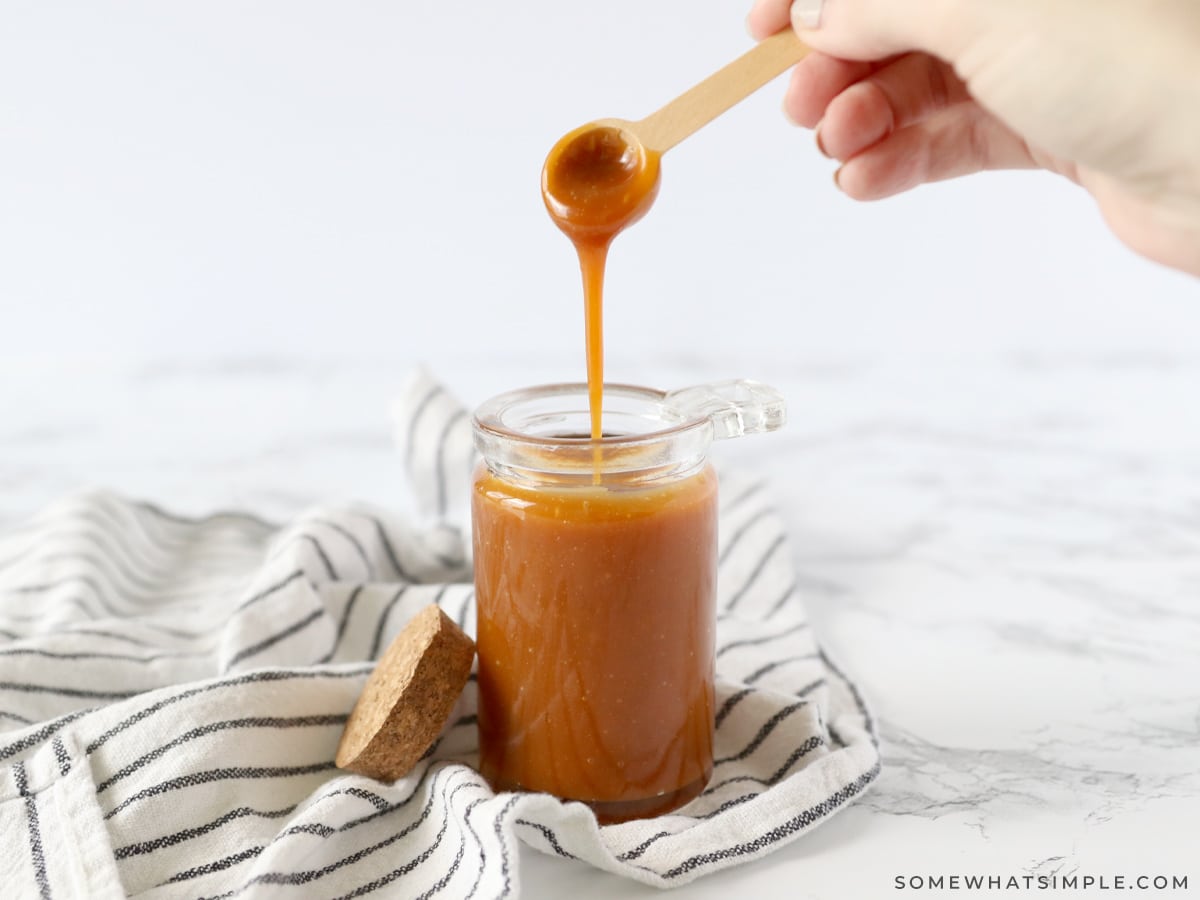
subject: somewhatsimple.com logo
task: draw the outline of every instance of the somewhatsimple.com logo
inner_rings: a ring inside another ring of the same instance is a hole
[[[962,890],[1029,891],[1130,890],[1145,891],[1188,890],[1188,875],[1085,875],[1081,874],[1059,875],[975,875],[951,874],[947,875],[896,875],[893,880],[894,890]]]

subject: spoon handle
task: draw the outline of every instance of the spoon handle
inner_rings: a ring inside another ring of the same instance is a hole
[[[793,30],[789,27],[765,39],[747,52],[636,124],[635,132],[644,146],[660,153],[665,152],[799,61],[809,52],[809,48],[800,42]]]

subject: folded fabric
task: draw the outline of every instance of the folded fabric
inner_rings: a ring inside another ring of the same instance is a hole
[[[0,878],[5,897],[258,897],[263,896],[514,897],[520,889],[516,840],[663,888],[766,854],[819,824],[867,788],[880,769],[872,722],[856,689],[823,653],[809,628],[783,528],[763,485],[721,473],[716,767],[705,793],[675,814],[600,828],[588,808],[536,794],[494,794],[476,772],[475,683],[469,683],[439,741],[410,775],[390,785],[338,771],[332,762],[342,727],[374,661],[412,614],[434,601],[470,632],[475,624],[463,504],[472,452],[468,416],[439,385],[422,375],[408,385],[397,406],[401,456],[430,521],[418,525],[366,507],[316,509],[281,528],[240,511],[190,519],[103,492],[60,501],[0,540]]]

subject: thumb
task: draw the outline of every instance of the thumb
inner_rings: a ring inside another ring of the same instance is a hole
[[[911,51],[923,51],[953,62],[978,31],[991,4],[982,0],[793,0],[790,9],[791,23],[803,41],[816,50],[839,58],[855,60],[876,60]],[[759,0],[758,5],[765,6],[770,0]],[[775,3],[776,16],[783,10]]]

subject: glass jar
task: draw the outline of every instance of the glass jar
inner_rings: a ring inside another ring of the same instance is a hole
[[[476,598],[481,772],[495,789],[542,791],[588,804],[603,823],[657,815],[679,807],[703,791],[713,769],[717,479],[707,455],[712,439],[778,428],[783,422],[783,402],[772,389],[748,381],[665,392],[640,387],[605,385],[602,440],[591,441],[587,385],[569,384],[522,389],[493,398],[476,411],[473,434],[482,459],[476,472],[472,502]]]

